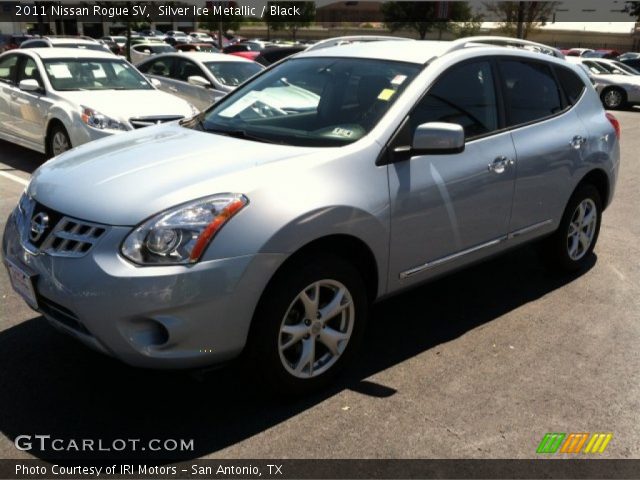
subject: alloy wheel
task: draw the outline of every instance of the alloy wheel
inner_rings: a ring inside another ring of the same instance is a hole
[[[313,283],[302,290],[290,305],[282,320],[279,332],[278,346],[280,359],[287,372],[298,378],[308,378],[317,377],[331,368],[338,360],[345,350],[353,332],[355,313],[354,303],[350,292],[342,283],[328,278]]]
[[[588,198],[582,201],[577,207],[569,224],[567,239],[567,250],[570,258],[574,261],[580,260],[588,251],[591,246],[595,235],[598,219],[597,207],[592,199]]]
[[[623,97],[622,93],[617,90],[609,90],[604,96],[604,101],[605,105],[609,108],[618,108],[623,102]]]
[[[70,144],[68,139],[64,132],[60,131],[56,131],[52,138],[52,152],[54,156],[59,155],[70,149]]]

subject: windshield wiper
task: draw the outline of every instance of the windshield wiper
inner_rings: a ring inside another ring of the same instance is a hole
[[[229,130],[213,128],[206,128],[200,119],[198,123],[201,128],[206,132],[219,134],[232,137],[265,143],[269,143],[276,144],[281,143],[272,140],[250,134],[243,130],[238,129],[234,130]]]

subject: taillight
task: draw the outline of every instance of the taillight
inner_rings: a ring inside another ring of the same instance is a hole
[[[620,140],[621,134],[621,129],[620,124],[616,117],[612,114],[610,113],[606,113],[605,115],[611,124],[614,128],[616,135],[617,139]]]

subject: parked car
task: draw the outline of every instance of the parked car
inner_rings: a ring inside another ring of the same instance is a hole
[[[268,66],[292,55],[304,51],[307,47],[301,45],[296,46],[284,47],[272,47],[261,50],[257,56],[253,60],[265,66]]]
[[[71,148],[99,138],[153,124],[193,116],[199,111],[185,101],[157,90],[148,80],[126,61],[109,53],[91,50],[55,48],[24,49],[14,50],[0,55],[0,138],[52,156],[57,155]]]
[[[123,54],[126,46],[127,41],[127,37],[125,36],[105,36],[100,39],[105,42],[114,43],[119,47],[119,53],[117,54]]]
[[[43,48],[72,48],[106,52],[112,53],[108,46],[91,39],[76,37],[61,37],[49,36],[47,37],[39,37],[26,40],[20,45],[20,49]]]
[[[30,35],[0,35],[0,53],[10,50],[14,49],[19,48],[22,43],[27,40],[34,37]]]
[[[201,42],[192,42],[194,43],[182,44],[177,44],[175,47],[176,50],[186,52],[194,51],[203,52],[214,53],[218,53],[221,51],[211,43]]]
[[[631,59],[640,59],[640,53],[636,52],[626,52],[618,57],[617,60],[621,61]]]
[[[141,62],[151,56],[163,53],[168,53],[178,51],[173,47],[163,42],[157,42],[155,43],[140,43],[133,45],[130,49],[131,62],[135,64]]]
[[[163,40],[166,35],[162,32],[157,30],[149,29],[145,29],[147,30],[141,30],[138,34],[143,37],[148,38],[153,38]]]
[[[220,98],[263,69],[260,64],[236,57],[217,53],[195,52],[161,54],[137,64],[137,68],[149,78],[159,82],[159,88],[167,92],[178,96],[195,105],[198,109],[203,110],[207,108]]]
[[[619,123],[605,112],[581,69],[555,57],[516,49],[474,44],[467,39],[461,42],[389,42],[363,43],[300,53],[264,71],[191,120],[154,127],[88,144],[40,166],[6,224],[2,249],[15,290],[55,326],[95,349],[137,366],[161,368],[198,367],[243,356],[247,368],[276,391],[301,392],[327,385],[354,357],[366,325],[370,303],[523,244],[543,239],[547,257],[557,269],[575,271],[592,263],[603,211],[611,203],[619,170]],[[297,107],[302,91],[316,98],[315,106]],[[509,279],[491,278],[497,286]],[[403,329],[401,317],[392,328]]]
[[[572,48],[567,51],[565,55],[568,56],[575,56],[579,57],[583,56],[583,55],[594,51],[593,49],[585,48]]]
[[[260,54],[260,51],[235,51],[233,52],[229,52],[228,55],[235,56],[248,60],[253,61],[255,61]]]
[[[190,43],[192,39],[185,33],[181,31],[168,31],[165,36],[164,39],[165,42],[173,46],[179,43]]]
[[[586,58],[595,58],[614,59],[620,56],[620,52],[615,50],[607,49],[600,49],[588,52],[585,52],[582,56]]]
[[[606,109],[622,109],[632,105],[640,104],[640,77],[628,74],[613,74],[610,69],[599,64],[602,62],[595,59],[580,57],[566,57],[570,63],[576,63],[581,65],[588,70],[594,81],[596,90],[599,94],[602,102]]]
[[[192,32],[188,34],[191,38],[193,42],[204,43],[212,43],[215,41],[211,35],[207,33],[201,32]]]

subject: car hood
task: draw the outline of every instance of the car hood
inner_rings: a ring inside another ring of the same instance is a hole
[[[173,115],[187,117],[193,115],[189,103],[180,98],[155,89],[147,90],[94,90],[58,92],[61,97],[75,104],[93,109],[102,114],[126,122],[129,118],[149,116]]]
[[[28,190],[29,195],[46,206],[72,217],[104,224],[130,226],[137,224],[146,218],[170,207],[211,194],[228,192],[247,193],[246,189],[260,181],[261,175],[257,167],[273,162],[318,153],[318,149],[268,144],[198,131],[173,123],[144,128],[131,132],[115,135],[77,147],[43,164],[34,174]]]

